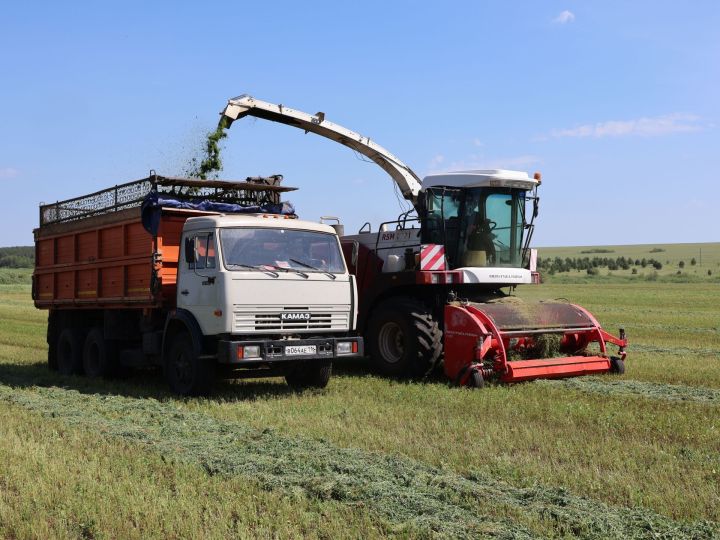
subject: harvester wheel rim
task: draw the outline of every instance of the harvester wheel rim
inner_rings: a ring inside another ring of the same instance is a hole
[[[381,328],[378,337],[378,345],[381,353],[387,362],[394,364],[398,362],[402,359],[405,352],[404,342],[405,336],[401,327],[398,323],[391,321],[387,321]]]

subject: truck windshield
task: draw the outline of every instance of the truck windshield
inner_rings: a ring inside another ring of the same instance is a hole
[[[334,234],[293,229],[263,228],[227,228],[220,231],[222,254],[225,267],[230,270],[241,270],[254,267],[271,267],[275,269],[282,269],[300,271],[306,273],[318,272],[327,273],[345,273],[345,266],[337,238]]]
[[[435,243],[445,245],[446,256],[451,268],[468,267],[521,267],[524,225],[525,191],[516,189],[483,187],[473,188],[445,188],[439,187],[428,189],[423,236],[423,243]]]

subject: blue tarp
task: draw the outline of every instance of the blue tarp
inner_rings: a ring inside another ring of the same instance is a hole
[[[182,200],[174,198],[167,194],[159,194],[155,192],[150,192],[142,203],[141,212],[143,227],[150,233],[156,236],[159,225],[162,207],[225,213],[261,213],[291,215],[295,213],[293,205],[288,202],[282,202],[278,204],[248,205],[212,201],[205,199],[198,199]]]

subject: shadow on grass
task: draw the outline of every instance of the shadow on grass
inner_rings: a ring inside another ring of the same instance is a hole
[[[170,392],[161,370],[156,368],[133,370],[121,377],[110,379],[92,379],[81,376],[64,376],[48,369],[44,360],[39,359],[35,362],[21,363],[0,362],[0,384],[18,388],[41,387],[59,387],[77,391],[84,394],[114,395],[138,398],[154,398],[162,401],[182,399],[191,400],[201,399],[206,401],[223,403],[243,401],[285,399],[301,393],[321,393],[325,390],[296,390],[286,385],[282,377],[256,379],[227,379],[219,378],[215,381],[211,396],[204,398],[182,398]],[[342,360],[333,364],[333,378],[360,378],[379,377],[372,368],[370,358]],[[440,384],[447,385],[447,381],[441,373],[437,372],[423,379],[389,378],[397,384]]]

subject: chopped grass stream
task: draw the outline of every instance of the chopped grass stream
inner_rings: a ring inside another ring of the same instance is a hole
[[[455,538],[485,536],[504,538],[559,537],[602,538],[716,538],[720,532],[711,522],[679,522],[644,509],[615,507],[573,495],[564,490],[542,487],[518,488],[486,475],[470,474],[464,477],[451,471],[431,467],[410,459],[339,447],[322,440],[285,436],[270,429],[260,430],[185,409],[176,402],[163,402],[150,398],[137,398],[113,395],[84,394],[76,390],[53,387],[13,387],[10,380],[0,386],[0,399],[84,430],[145,445],[169,459],[200,465],[210,475],[247,476],[267,489],[277,490],[290,496],[297,494],[364,507],[396,526],[401,534],[436,535]]]

